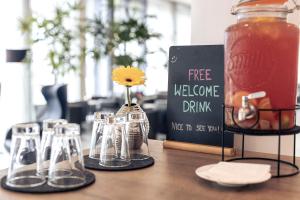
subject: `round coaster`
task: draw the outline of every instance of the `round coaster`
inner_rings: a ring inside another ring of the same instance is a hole
[[[85,167],[88,169],[90,169],[102,171],[124,171],[141,169],[152,166],[155,162],[154,158],[151,157],[147,159],[143,160],[132,160],[130,165],[123,167],[106,167],[99,165],[99,160],[95,159],[91,159],[87,154],[84,158]]]
[[[7,190],[24,193],[50,193],[65,192],[77,190],[88,186],[94,183],[95,181],[95,175],[92,173],[88,171],[86,171],[84,172],[85,176],[85,179],[86,181],[84,185],[82,185],[70,188],[61,188],[53,187],[47,184],[47,182],[42,185],[35,187],[18,188],[10,186],[6,184],[6,176],[1,179],[1,187]]]

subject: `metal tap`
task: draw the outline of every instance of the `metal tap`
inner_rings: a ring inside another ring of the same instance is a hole
[[[245,121],[245,120],[254,118],[257,114],[257,110],[254,105],[252,105],[248,100],[261,98],[266,96],[266,92],[265,91],[261,91],[259,92],[252,93],[247,96],[242,96],[242,106],[238,111],[238,119],[240,122]]]

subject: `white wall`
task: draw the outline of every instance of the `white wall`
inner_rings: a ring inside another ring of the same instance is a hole
[[[0,103],[0,152],[2,151],[3,145],[7,130],[11,128],[12,124],[23,122],[28,120],[28,107],[29,106],[25,105],[27,94],[25,86],[26,86],[26,76],[25,78],[26,70],[24,64],[12,63],[6,63],[5,57],[6,59],[5,50],[8,49],[21,49],[25,47],[24,39],[18,30],[18,25],[19,19],[23,13],[23,9],[22,7],[24,2],[19,0],[13,0],[9,1],[0,1],[0,24],[2,28],[1,32],[0,43],[0,82],[1,86]],[[3,166],[0,162],[0,169]]]
[[[231,7],[237,0],[196,0],[192,0],[191,9],[192,7],[192,33],[191,37],[192,39],[192,44],[224,44],[224,31],[228,25],[235,23],[235,17],[230,14]]]
[[[235,17],[230,14],[231,9],[232,5],[236,4],[239,0],[191,0],[192,10],[192,31],[191,38],[192,44],[196,45],[213,44],[224,44],[224,31],[230,24],[234,24],[236,21]],[[277,137],[246,137],[246,142],[245,146],[246,150],[269,153],[277,153]],[[282,144],[282,153],[289,156],[292,152],[293,141],[291,137],[283,137]],[[299,15],[292,15],[289,20],[294,23],[299,23]],[[238,147],[240,146],[238,141],[240,141],[239,137],[235,137],[235,146]],[[300,140],[297,140],[298,147],[300,146]],[[300,148],[297,149],[298,155],[300,155]]]
[[[192,44],[224,44],[224,30],[230,25],[236,23],[236,17],[230,14],[232,6],[236,4],[239,0],[195,0],[191,0],[192,16],[192,32],[191,36]],[[299,16],[299,12],[289,15],[289,22],[299,24],[300,20]],[[300,0],[298,1],[300,5]]]

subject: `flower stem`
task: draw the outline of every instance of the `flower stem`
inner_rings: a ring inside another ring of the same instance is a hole
[[[128,86],[126,87],[127,91],[126,89],[127,93],[127,100],[129,108],[129,111],[131,107],[131,103],[130,92],[130,87]]]

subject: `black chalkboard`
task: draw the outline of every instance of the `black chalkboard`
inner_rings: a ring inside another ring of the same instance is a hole
[[[169,69],[168,92],[168,104],[167,108],[168,130],[167,140],[217,146],[221,146],[222,128],[222,106],[224,99],[224,45],[205,45],[203,46],[171,46],[169,53]],[[233,147],[233,135],[225,134],[225,147]]]

